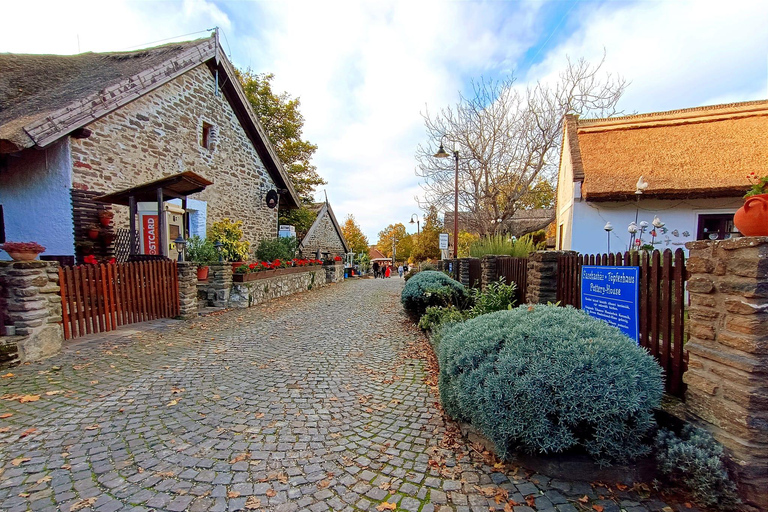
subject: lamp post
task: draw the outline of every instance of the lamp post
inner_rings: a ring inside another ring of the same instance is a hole
[[[608,251],[606,251],[610,254],[611,253],[610,246],[610,234],[613,229],[613,225],[609,222],[608,221],[604,227],[604,229],[607,234],[607,247]]]
[[[410,224],[413,224],[414,222],[414,216],[416,219],[415,223],[417,224],[417,236],[420,235],[420,221],[418,215],[415,213],[413,213],[410,220]]]
[[[454,202],[454,233],[453,240],[454,238],[453,249],[453,258],[457,260],[458,240],[458,182],[459,160],[459,154],[458,150],[454,150],[453,155],[455,162],[455,179]],[[437,158],[446,158],[452,156],[446,152],[441,139],[440,145],[437,153],[433,156]]]
[[[222,252],[223,244],[218,239],[213,245],[218,255],[219,263],[222,263],[223,259],[223,255]]]
[[[183,253],[187,242],[180,234],[174,241],[174,243],[178,253],[178,262],[183,262],[184,260]]]

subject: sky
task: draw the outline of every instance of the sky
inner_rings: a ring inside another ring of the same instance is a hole
[[[205,29],[220,27],[222,45],[236,66],[274,74],[273,88],[299,98],[305,119],[304,138],[319,146],[313,161],[328,184],[319,188],[315,199],[328,198],[340,223],[351,213],[373,244],[384,227],[401,221],[413,233],[416,226],[408,223],[413,213],[423,217],[415,197],[422,195],[414,156],[417,145],[428,143],[422,115],[456,103],[460,93],[470,91],[472,80],[517,76],[518,85],[551,78],[564,67],[567,57],[598,62],[605,55],[604,70],[623,76],[631,83],[618,106],[627,113],[641,113],[768,98],[768,3],[764,0],[652,0],[422,1],[349,1],[83,0],[27,1],[4,3],[2,16],[8,21],[0,32],[0,52],[65,54],[135,49],[206,36]]]

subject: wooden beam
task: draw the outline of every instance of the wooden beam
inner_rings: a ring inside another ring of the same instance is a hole
[[[160,255],[167,257],[169,253],[166,229],[166,217],[163,205],[163,190],[161,186],[157,191],[158,219],[158,226],[159,234],[158,238],[161,248]]]

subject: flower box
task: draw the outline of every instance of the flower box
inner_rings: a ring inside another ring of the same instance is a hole
[[[257,280],[267,279],[284,275],[286,275],[307,272],[313,270],[313,266],[303,266],[301,267],[289,267],[280,269],[266,270],[249,273],[237,273],[233,274],[233,282],[247,282]]]

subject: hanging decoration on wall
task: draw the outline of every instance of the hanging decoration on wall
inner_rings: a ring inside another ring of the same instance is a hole
[[[266,203],[268,207],[272,209],[276,207],[278,203],[278,195],[277,191],[273,190],[269,190],[269,191],[266,196]]]

